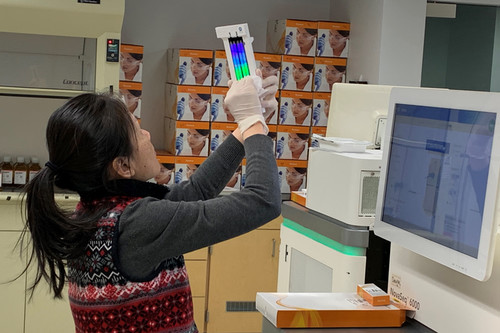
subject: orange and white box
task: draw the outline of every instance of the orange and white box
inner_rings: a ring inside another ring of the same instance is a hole
[[[317,21],[313,21],[289,19],[280,19],[278,20],[270,20],[267,24],[267,28],[266,51],[268,52],[280,54],[306,56],[316,56],[316,42],[318,30],[318,25]]]
[[[267,125],[277,125],[279,111],[280,103],[280,93],[279,89],[276,93],[275,97],[277,102],[277,110],[268,115],[266,119],[265,120]]]
[[[174,183],[179,183],[190,178],[190,177],[206,159],[206,157],[191,157],[177,156],[175,159],[175,168]]]
[[[308,146],[310,135],[310,127],[287,125],[277,125],[276,159],[283,159],[304,160],[308,160]]]
[[[222,143],[238,126],[236,123],[214,122],[211,125],[211,132],[210,149],[210,153],[214,152]]]
[[[312,134],[310,139],[309,146],[311,148],[318,148],[320,145],[319,141],[314,136],[314,135],[318,135],[324,137],[326,137],[327,127],[325,126],[313,126],[315,127],[311,127],[311,134]]]
[[[304,191],[292,191],[290,194],[290,200],[295,202],[305,207],[306,205],[306,199],[307,201],[306,192]]]
[[[400,327],[406,321],[406,309],[394,302],[384,306],[373,306],[355,293],[264,293],[258,292],[256,298],[256,309],[277,328],[326,328],[349,327]]]
[[[328,125],[328,121],[329,111],[330,107],[331,93],[324,93],[315,92],[313,95],[313,103],[312,112],[311,127],[325,127]]]
[[[212,86],[212,78],[214,55],[214,51],[212,50],[184,49],[170,48],[167,51],[167,82],[169,83],[183,85],[193,85]]]
[[[170,185],[174,183],[175,160],[175,156],[164,151],[157,151],[156,156],[157,159],[161,165],[161,171],[159,175],[148,181],[162,185]]]
[[[142,91],[142,83],[138,82],[124,81],[119,81],[119,89],[120,95],[125,104],[126,104],[127,108],[137,119],[141,118]]]
[[[365,299],[369,303],[374,306],[386,305],[390,304],[390,296],[383,290],[373,283],[357,285],[357,294]]]
[[[120,62],[119,81],[127,81],[142,82],[142,74],[143,60],[144,48],[142,45],[122,44],[120,46]]]
[[[255,52],[254,55],[256,63],[256,67],[262,71],[262,75],[263,79],[264,79],[270,76],[275,76],[280,79],[281,67],[281,62],[282,58],[280,54],[267,53],[261,52]]]
[[[350,29],[350,23],[343,22],[323,21],[319,21],[318,25],[317,48],[316,57],[340,57],[347,58],[348,56]]]
[[[313,100],[313,93],[301,91],[292,91],[282,90],[280,96],[279,120],[278,125],[310,126],[311,124]]]
[[[165,116],[173,119],[185,121],[210,121],[211,95],[211,87],[171,84],[167,83],[165,87]]]
[[[228,87],[228,82],[231,78],[227,60],[226,53],[224,50],[216,50],[214,54],[214,65],[213,70],[214,72],[212,86],[217,87]]]
[[[293,191],[300,191],[306,189],[307,175],[307,169],[308,161],[294,160],[277,160],[278,172],[278,178],[281,185],[281,193],[287,194]]]
[[[315,69],[314,78],[314,85],[313,92],[331,92],[334,83],[343,83],[346,81],[347,63],[347,59],[343,58],[326,58],[317,57],[315,60],[314,71]]]
[[[229,110],[224,108],[224,100],[227,93],[229,89],[228,87],[211,87],[211,94],[210,119],[211,122],[227,122],[234,123],[234,118],[229,112]]]
[[[280,84],[280,89],[283,90],[306,91],[312,91],[313,87],[314,65],[314,57],[282,55],[282,70]]]
[[[268,124],[268,131],[269,129],[267,136],[269,136],[273,141],[273,150],[275,154],[276,152],[276,147],[277,129],[277,125],[272,124]]]
[[[210,131],[210,126],[209,122],[193,121],[179,121],[166,117],[164,119],[164,142],[165,150],[177,156],[192,156],[207,157],[209,153]]]

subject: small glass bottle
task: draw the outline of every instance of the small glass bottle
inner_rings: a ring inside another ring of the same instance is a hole
[[[13,170],[13,166],[11,162],[11,156],[4,156],[2,166],[2,186],[5,190],[5,188],[13,185],[14,175]]]
[[[28,171],[28,182],[30,182],[38,173],[41,169],[41,167],[39,164],[39,159],[36,157],[31,157],[31,163],[29,164]]]
[[[28,177],[28,168],[25,162],[25,161],[24,157],[20,156],[16,158],[16,163],[14,166],[14,186],[19,187],[26,185]]]

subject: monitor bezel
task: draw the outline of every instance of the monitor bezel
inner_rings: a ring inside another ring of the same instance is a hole
[[[380,237],[395,243],[403,247],[475,279],[481,281],[487,280],[491,273],[495,243],[495,238],[498,228],[498,223],[496,213],[499,196],[500,150],[500,94],[496,93],[423,88],[395,88],[391,91],[383,150],[382,165],[378,193],[374,226],[374,232]],[[385,189],[394,123],[395,104],[406,104],[455,109],[492,112],[498,114],[493,137],[492,149],[481,231],[477,258],[471,257],[460,252],[392,225],[382,220],[382,210],[384,203]]]

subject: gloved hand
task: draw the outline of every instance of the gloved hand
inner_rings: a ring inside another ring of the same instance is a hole
[[[262,110],[257,88],[255,83],[260,83],[260,78],[256,76],[249,76],[237,81],[230,82],[230,88],[226,95],[224,102],[228,107],[231,113],[235,119],[242,134],[253,125],[258,122],[262,122],[267,134],[268,130]]]
[[[279,81],[277,76],[272,75],[262,80],[262,88],[259,92],[259,96],[262,108],[264,109],[264,118],[267,119],[272,113],[276,111],[278,107],[278,103],[275,97],[277,90],[278,92],[278,87]],[[262,73],[260,69],[257,69],[256,72],[257,76],[262,77]]]

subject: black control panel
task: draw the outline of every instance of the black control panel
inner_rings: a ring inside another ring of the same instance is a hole
[[[107,39],[106,57],[106,61],[109,62],[118,62],[119,60],[119,40],[117,39]]]

